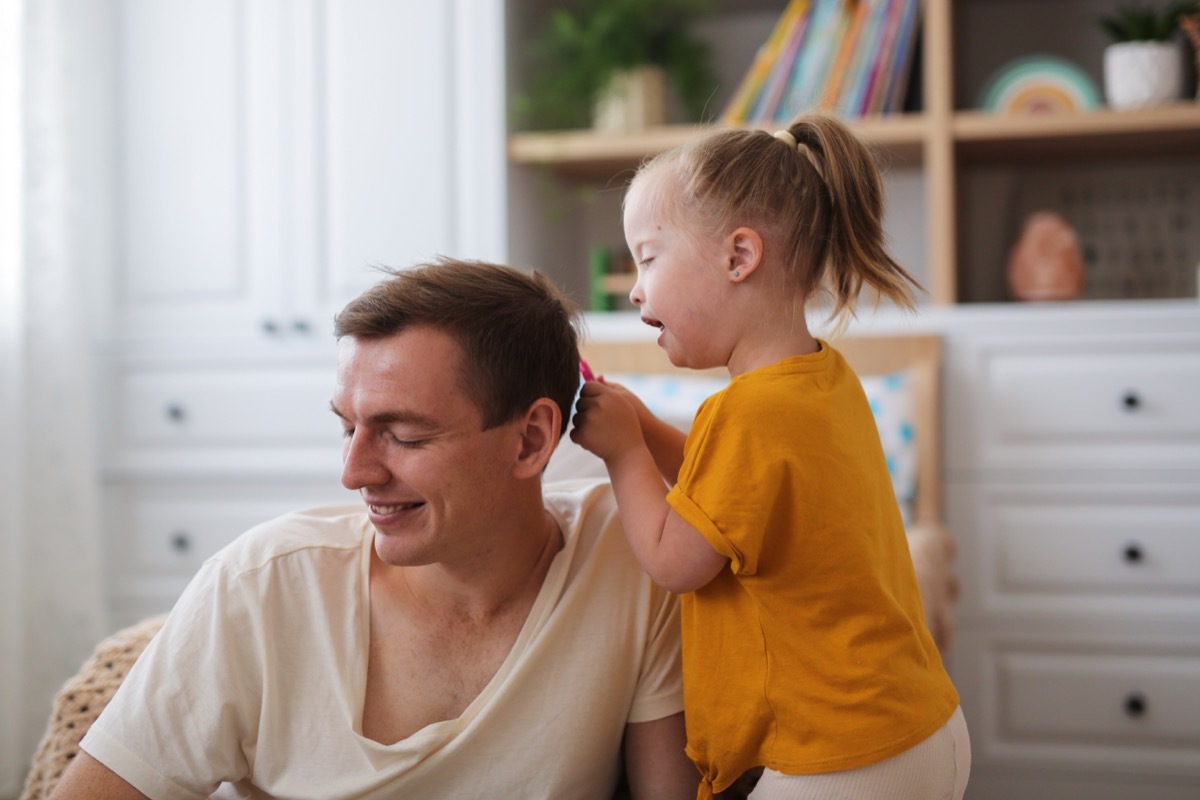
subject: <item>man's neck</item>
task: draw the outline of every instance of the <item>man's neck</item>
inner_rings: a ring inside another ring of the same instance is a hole
[[[498,531],[489,549],[461,562],[411,566],[393,566],[382,563],[376,555],[374,584],[385,591],[403,592],[408,595],[408,602],[432,616],[447,616],[458,622],[485,624],[491,619],[531,605],[538,593],[555,555],[563,548],[563,535],[554,517],[543,509],[502,527],[508,532]]]

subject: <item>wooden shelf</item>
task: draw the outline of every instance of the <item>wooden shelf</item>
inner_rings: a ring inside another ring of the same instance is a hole
[[[958,155],[974,161],[1025,159],[1060,160],[1064,158],[1083,158],[1160,155],[1200,154],[1200,102],[1180,102],[1174,104],[1138,110],[1118,111],[1106,108],[1086,113],[1049,116],[1007,117],[976,111],[955,113],[952,129]]]
[[[636,273],[623,272],[605,275],[598,283],[597,288],[608,294],[613,294],[628,295],[632,290],[637,280]]]
[[[549,166],[567,178],[608,180],[622,170],[633,169],[646,158],[659,152],[684,143],[721,126],[715,125],[674,125],[629,132],[581,130],[517,133],[509,138],[508,155],[512,163]],[[851,123],[854,130],[868,142],[887,151],[894,163],[920,163],[922,148],[928,133],[928,122],[922,115],[896,115],[858,120]],[[747,126],[763,129],[774,129],[769,126]]]
[[[1200,154],[1200,102],[1182,102],[1159,107],[1132,111],[1098,110],[1086,113],[1049,116],[1006,117],[979,111],[963,111],[952,114],[950,135],[959,156],[975,161],[1025,159],[1095,158],[1099,156]],[[518,133],[509,138],[509,156],[512,163],[549,166],[564,176],[576,179],[610,179],[621,170],[634,169],[642,160],[658,152],[682,144],[719,126],[676,125],[631,132],[600,132],[588,130]],[[887,152],[894,164],[920,164],[931,127],[928,119],[920,114],[855,120],[850,124],[868,143]]]

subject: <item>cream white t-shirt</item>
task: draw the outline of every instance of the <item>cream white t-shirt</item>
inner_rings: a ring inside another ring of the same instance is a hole
[[[620,527],[610,487],[606,483],[578,482],[546,487],[546,504],[564,532],[565,547],[557,554],[522,631],[496,675],[458,719],[436,723],[393,745],[379,744],[360,735],[368,639],[368,576],[373,530],[361,507],[346,506],[290,514],[252,529],[207,562],[185,591],[169,618],[82,742],[82,748],[154,800],[217,797],[276,798],[611,798],[620,769],[624,725],[659,719],[682,711],[678,609],[675,597],[653,585],[635,561]]]

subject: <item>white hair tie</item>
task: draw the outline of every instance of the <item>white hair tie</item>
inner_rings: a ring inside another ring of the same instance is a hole
[[[823,181],[824,179],[824,172],[814,155],[812,150],[806,145],[798,143],[794,135],[789,130],[779,130],[774,133],[773,136],[789,145],[792,149],[797,150],[806,158]]]
[[[798,144],[797,140],[791,132],[787,130],[778,130],[773,135],[774,137],[786,143],[792,148],[796,148]]]

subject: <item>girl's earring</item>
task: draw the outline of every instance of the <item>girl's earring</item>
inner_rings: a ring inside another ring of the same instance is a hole
[[[740,276],[740,271],[736,270],[734,270],[732,274],[732,277],[737,278],[741,277]]]

